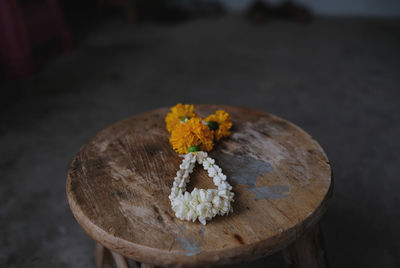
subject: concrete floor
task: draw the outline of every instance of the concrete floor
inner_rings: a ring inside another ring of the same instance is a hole
[[[278,20],[262,25],[254,25],[239,17],[225,17],[221,19],[196,20],[173,26],[141,25],[128,25],[115,21],[101,24],[85,38],[75,52],[53,60],[37,75],[24,83],[0,85],[3,97],[0,118],[0,171],[0,267],[94,267],[92,254],[93,242],[75,221],[69,209],[65,194],[66,171],[73,156],[87,140],[109,124],[128,116],[161,106],[171,106],[180,101],[190,103],[222,103],[249,107],[277,114],[296,123],[314,136],[325,149],[333,165],[335,176],[335,192],[328,211],[323,220],[323,228],[331,267],[400,267],[400,142],[400,20],[335,19],[319,19],[307,26]],[[283,263],[279,254],[242,267],[281,267]]]

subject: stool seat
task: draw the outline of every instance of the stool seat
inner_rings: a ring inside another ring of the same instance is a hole
[[[225,217],[218,216],[204,226],[198,222],[182,221],[175,217],[168,198],[177,171],[182,159],[171,147],[165,126],[164,119],[169,110],[162,108],[128,118],[106,128],[84,145],[74,159],[69,170],[66,186],[69,203],[75,218],[91,237],[105,247],[128,258],[145,263],[163,266],[213,266],[257,259],[283,249],[300,237],[316,224],[325,211],[332,188],[331,166],[322,148],[310,135],[290,122],[270,114],[244,108],[219,105],[196,105],[196,111],[202,118],[222,108],[232,115],[232,135],[218,142],[210,154],[226,174],[235,194],[234,212]],[[195,167],[187,191],[197,188],[216,188],[203,168]]]

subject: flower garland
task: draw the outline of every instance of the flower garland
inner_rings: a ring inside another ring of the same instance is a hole
[[[217,215],[226,215],[233,210],[231,205],[234,195],[231,191],[232,187],[227,181],[227,177],[223,174],[221,168],[215,164],[215,160],[208,156],[207,152],[213,150],[214,142],[230,135],[230,129],[232,125],[230,115],[223,110],[219,110],[214,114],[207,117],[203,120],[194,112],[194,105],[186,105],[179,104],[171,108],[171,112],[167,114],[165,119],[167,130],[171,133],[170,142],[174,150],[180,154],[184,154],[182,164],[177,172],[169,198],[176,217],[182,220],[194,221],[199,220],[203,225]],[[208,171],[208,175],[213,178],[214,183],[218,189],[206,189],[208,190],[194,188],[191,193],[186,191],[186,185],[189,181],[189,176],[192,172],[196,163],[203,165],[203,168]]]

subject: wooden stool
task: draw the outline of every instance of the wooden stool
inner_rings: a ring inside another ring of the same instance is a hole
[[[169,109],[162,108],[123,120],[105,129],[83,146],[72,162],[67,179],[67,195],[71,209],[77,221],[96,242],[96,267],[103,267],[104,255],[112,256],[117,267],[136,267],[140,261],[142,267],[161,266],[213,266],[253,260],[281,250],[289,267],[326,267],[325,255],[320,238],[319,220],[325,211],[332,188],[331,168],[327,157],[317,142],[308,134],[290,122],[269,114],[243,108],[215,105],[197,105],[195,109],[201,117],[213,113],[218,109],[224,109],[231,114],[233,122],[232,135],[218,143],[210,154],[228,177],[235,193],[234,212],[227,216],[215,218],[204,226],[197,222],[181,221],[175,217],[168,198],[174,177],[182,160],[169,144],[169,134],[165,128],[164,118]],[[195,186],[199,188],[216,188],[204,169],[196,167],[192,175],[188,191]]]

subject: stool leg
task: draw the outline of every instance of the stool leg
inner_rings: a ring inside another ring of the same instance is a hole
[[[155,266],[153,265],[142,263],[141,264],[141,268],[155,268]]]
[[[95,263],[97,268],[101,268],[103,267],[104,259],[105,250],[106,250],[101,244],[97,243],[95,245],[94,258],[95,256]]]
[[[282,252],[287,268],[324,268],[328,267],[328,264],[324,247],[323,239],[319,223],[318,223],[309,230],[309,231],[299,238],[292,244],[282,251]]]
[[[112,251],[111,252],[111,253],[117,268],[129,268],[127,263],[124,257],[119,254]]]
[[[122,268],[138,268],[138,264],[133,260],[127,259],[121,255],[106,248],[100,244],[96,242],[94,254],[96,267],[99,268],[103,268],[106,264],[106,267],[113,266],[111,267]]]

